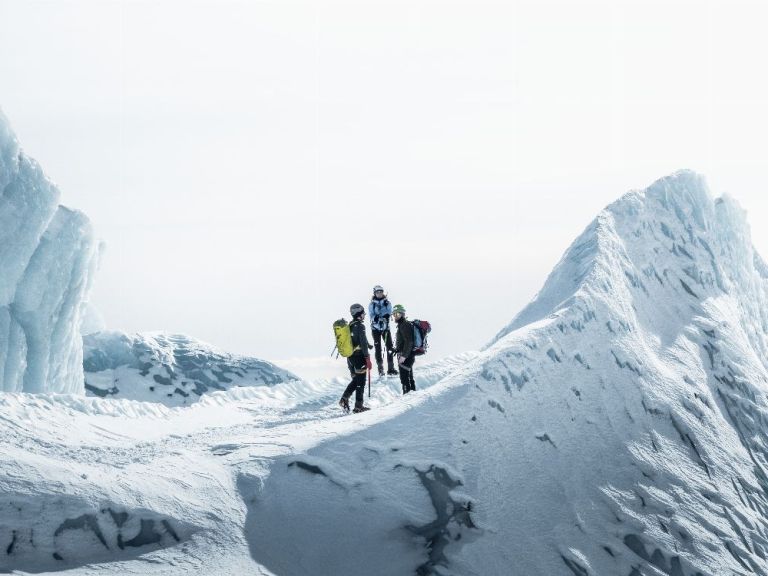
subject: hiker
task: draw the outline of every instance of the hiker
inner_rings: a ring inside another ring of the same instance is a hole
[[[406,311],[403,305],[398,304],[393,307],[393,317],[397,325],[396,342],[395,351],[398,363],[400,380],[402,385],[403,394],[416,390],[413,372],[413,366],[415,361],[414,336],[414,330],[413,326],[406,318]]]
[[[350,411],[349,399],[355,391],[355,403],[353,412],[357,413],[369,410],[363,403],[366,380],[366,374],[372,367],[364,322],[365,310],[361,304],[355,303],[349,308],[352,319],[349,325],[352,340],[353,352],[347,359],[347,363],[352,379],[339,401],[339,405],[346,411]]]
[[[373,295],[368,308],[375,351],[375,355],[379,376],[385,376],[384,370],[382,352],[382,342],[386,349],[387,367],[387,375],[397,375],[398,371],[394,369],[393,360],[393,346],[391,333],[389,327],[389,320],[392,313],[392,305],[388,299],[382,286],[376,285],[373,289]]]

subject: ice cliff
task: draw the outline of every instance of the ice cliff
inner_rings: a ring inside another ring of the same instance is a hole
[[[24,154],[5,117],[0,111],[0,392],[56,392],[83,393],[82,345],[80,330],[81,319],[94,274],[98,248],[88,219],[81,213],[59,205],[59,190],[45,175],[37,163]]]
[[[98,332],[84,336],[84,354],[85,386],[87,394],[94,396],[159,402],[168,406],[179,406],[194,403],[205,393],[246,386],[271,385],[298,379],[295,375],[264,360],[231,354],[186,336],[160,333],[142,334],[127,334],[119,332]]]

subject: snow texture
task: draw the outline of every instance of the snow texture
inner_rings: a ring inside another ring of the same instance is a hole
[[[4,116],[0,113],[0,392],[54,392],[83,393],[82,350],[80,323],[96,266],[98,248],[88,219],[81,213],[59,205],[59,191],[46,177],[38,165],[23,153]]]
[[[605,209],[568,250],[537,297],[483,350],[425,365],[421,357],[415,367],[417,391],[401,397],[397,380],[373,381],[370,412],[342,417],[336,403],[348,379],[295,381],[209,393],[189,407],[68,395],[0,394],[1,474],[0,570],[63,571],[68,574],[206,574],[317,575],[710,576],[768,574],[768,405],[766,267],[752,247],[743,211],[729,198],[712,199],[701,176],[684,170],[627,195]]]
[[[128,335],[120,332],[98,332],[84,336],[84,364],[86,393],[93,396],[159,402],[169,406],[177,406],[194,403],[205,393],[241,386],[273,385],[299,378],[267,361],[227,353],[183,335],[169,335],[161,333]]]

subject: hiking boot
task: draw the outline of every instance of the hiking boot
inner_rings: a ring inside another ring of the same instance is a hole
[[[399,372],[393,368],[389,368],[386,375],[395,376],[399,374]]]
[[[345,412],[349,413],[350,411],[350,407],[348,399],[344,397],[343,397],[339,400],[338,404]]]
[[[382,364],[379,364],[378,367],[378,372],[380,377],[383,377],[385,374],[384,369]]]
[[[358,413],[370,410],[370,408],[366,406],[358,405],[360,406],[356,405],[353,410],[353,413]]]

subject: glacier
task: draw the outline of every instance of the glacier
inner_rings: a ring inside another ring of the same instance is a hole
[[[343,417],[335,404],[347,381],[341,362],[337,379],[289,380],[266,386],[234,387],[205,393],[193,404],[174,406],[109,396],[0,394],[0,431],[6,444],[0,454],[0,569],[87,575],[111,573],[162,575],[188,574],[335,575],[706,576],[768,574],[768,365],[767,266],[753,248],[744,211],[729,197],[713,198],[702,175],[683,170],[625,195],[598,214],[566,252],[532,302],[510,320],[483,349],[416,365],[417,392],[401,397],[396,381],[373,382],[368,413]],[[121,345],[97,344],[94,367],[110,370],[136,362],[132,346],[125,346],[124,362],[114,362]]]
[[[160,333],[128,334],[116,331],[100,331],[83,336],[84,351],[83,356],[86,393],[92,396],[158,402],[171,406],[187,405],[199,400],[203,394],[235,387],[263,385],[271,386],[292,380],[298,380],[297,376],[265,360],[231,354],[185,335]]]
[[[89,221],[83,213],[59,205],[60,192],[45,175],[37,163],[24,154],[4,115],[0,111],[0,271],[0,392],[58,393],[83,393],[82,344],[80,333],[80,323],[92,284],[97,264],[99,248]]]

